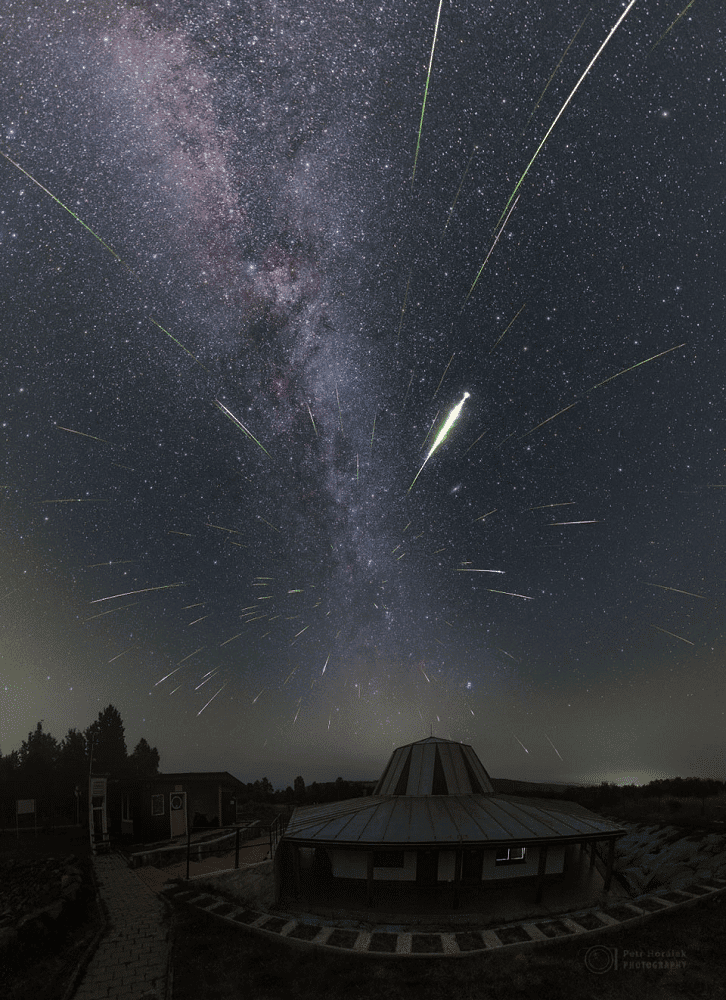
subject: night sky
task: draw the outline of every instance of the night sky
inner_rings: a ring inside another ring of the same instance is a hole
[[[719,4],[636,0],[564,110],[515,194],[510,196],[549,128],[627,4],[585,0],[442,3],[414,177],[414,161],[438,4],[211,0],[113,3],[10,0],[4,11],[0,131],[0,287],[2,291],[0,545],[0,752],[17,748],[38,720],[60,740],[71,726],[84,730],[110,702],[122,713],[129,752],[142,735],[160,750],[162,770],[227,770],[248,782],[378,778],[393,747],[433,734],[470,743],[494,777],[563,781],[647,781],[672,774],[726,778],[724,658],[726,653],[725,219],[726,97],[723,12]],[[458,419],[410,488],[449,412],[463,400]]]

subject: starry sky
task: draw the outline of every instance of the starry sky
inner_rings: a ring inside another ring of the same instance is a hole
[[[2,295],[0,545],[0,751],[15,749],[39,719],[59,740],[72,725],[83,730],[110,701],[122,712],[129,752],[142,735],[160,750],[162,770],[227,770],[248,782],[265,775],[275,784],[378,777],[393,747],[433,734],[470,743],[494,777],[563,781],[639,781],[677,774],[726,779],[724,732],[726,428],[724,420],[724,26],[716,3],[635,2],[593,62],[627,3],[602,0],[350,4],[349,0],[176,0],[117,2],[9,0],[5,12],[0,127],[0,259]],[[444,442],[430,453],[446,417],[464,402]]]

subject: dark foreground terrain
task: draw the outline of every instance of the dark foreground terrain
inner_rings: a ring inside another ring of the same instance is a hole
[[[359,1000],[479,1000],[504,996],[548,1000],[633,997],[644,1000],[725,1000],[726,992],[726,903],[722,896],[700,905],[660,916],[638,927],[590,938],[585,944],[571,940],[517,953],[447,959],[356,959],[347,954],[339,957],[320,951],[302,951],[240,931],[191,910],[177,912],[173,959],[173,1000],[239,1000],[242,996],[262,1000],[319,1000],[321,996]],[[627,963],[632,962],[671,963],[669,968],[632,968]],[[589,972],[588,963],[596,968],[610,965],[608,972]],[[667,959],[653,953],[671,953]]]

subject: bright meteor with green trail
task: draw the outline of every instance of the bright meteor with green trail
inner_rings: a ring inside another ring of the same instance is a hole
[[[410,492],[424,467],[437,449],[444,441],[453,425],[458,418],[465,401],[470,396],[470,392],[464,392],[462,399],[451,411],[444,424],[435,439],[432,446],[423,463],[407,492]]]

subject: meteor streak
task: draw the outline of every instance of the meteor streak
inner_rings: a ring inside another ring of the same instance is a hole
[[[587,75],[618,28],[637,0],[630,0],[630,2],[615,24],[579,79],[564,103],[539,145],[512,192],[500,217],[500,222],[513,199],[548,138],[562,115]]]
[[[179,662],[178,666],[181,666],[187,660],[203,650],[205,647],[199,647],[194,651],[186,656]]]
[[[526,747],[524,747],[523,743],[513,734],[512,734],[515,739],[525,751],[526,753],[530,753],[529,752]]]
[[[164,681],[170,677],[180,669],[178,665],[176,668],[156,682],[154,686],[157,686]]]
[[[401,314],[396,340],[396,347],[398,344],[399,338],[405,313],[409,289],[412,272],[412,267],[409,271],[409,273]]]
[[[656,629],[682,641],[693,646],[696,644],[676,634],[662,628],[651,623],[651,627]]]
[[[592,387],[590,391],[595,388],[597,388],[618,377],[636,368],[684,346],[686,342],[681,343],[683,344],[677,345],[627,368],[621,371]]]
[[[516,206],[520,196],[518,195],[502,224],[486,257],[478,272],[466,297],[462,311],[465,306],[478,282],[481,275],[504,230],[510,217]]]
[[[465,171],[458,189],[447,218],[442,234],[443,236],[447,228],[462,188],[470,167],[472,161],[479,147],[475,146],[466,167]]]
[[[577,37],[589,15],[590,12],[588,12],[573,37],[569,43],[547,82],[535,105],[525,126],[524,132],[535,113],[537,108],[559,68],[567,53]]]
[[[98,441],[102,443],[111,444],[111,442],[109,442],[104,439],[89,434],[64,427],[56,424],[56,428],[63,431],[92,439]]]
[[[488,573],[497,574],[503,574],[506,572],[500,570],[482,569],[456,568],[458,569],[455,571],[462,572]]]
[[[336,398],[339,416],[340,430],[344,433],[343,429],[342,420],[342,415],[340,405],[337,383],[335,385]]]
[[[203,707],[197,714],[197,718],[200,715],[225,687],[227,682],[226,682],[222,686]]]
[[[557,522],[550,522],[550,526],[558,526],[576,524],[583,524],[600,523],[600,520],[581,520],[579,521]]]
[[[239,428],[252,440],[256,443],[261,450],[270,457],[269,453],[261,444],[257,439],[238,419],[226,406],[215,399],[215,403],[222,412]]]
[[[576,405],[579,400],[576,401],[564,408],[534,427],[516,440],[521,440],[549,422]]]
[[[696,594],[675,588],[665,586],[646,582],[646,585],[662,589],[695,597],[701,599],[707,599],[705,596]]]
[[[663,39],[671,30],[693,4],[696,0],[691,0],[688,4],[661,36],[649,51],[648,55],[658,46]]]
[[[135,606],[138,602],[132,602],[132,604],[112,609],[108,611],[97,614],[86,619],[82,620],[82,624],[87,622],[103,616],[123,610]]]
[[[187,349],[184,345],[152,317],[148,317],[153,324],[168,336],[199,365],[206,371],[208,370],[195,356],[192,352]]]
[[[490,354],[498,344],[503,338],[506,333],[510,328],[526,306],[526,303],[524,303],[505,329],[493,346],[490,350]]]
[[[52,199],[78,222],[107,250],[123,265],[136,280],[140,280],[136,274],[124,260],[95,232],[74,212],[19,164],[2,151],[0,151],[0,155],[20,171],[33,183]]]
[[[184,586],[184,583],[176,583],[174,584],[166,585],[142,589],[136,591],[121,593],[116,595],[112,595],[100,599],[96,599],[90,602],[91,604],[98,603],[108,600],[124,596],[129,596],[137,594],[174,588]]]
[[[126,653],[129,652],[135,648],[136,647],[132,646],[123,651],[112,658],[107,663],[111,663]]]
[[[489,592],[501,594],[508,596],[516,597],[530,601],[535,599],[528,596],[510,592],[504,592],[504,591],[486,588]]]
[[[570,505],[574,505],[575,502],[563,502],[561,503],[556,503],[544,505],[537,506],[527,509],[531,511],[539,509]]]
[[[548,741],[557,755],[560,759],[561,760],[563,760],[557,749],[547,735],[545,733],[545,737]]]
[[[481,439],[487,432],[488,429],[483,432],[479,436],[469,447],[464,453],[464,455],[468,454],[468,453]]]
[[[316,435],[318,438],[318,434],[314,419],[311,410],[309,406],[306,401],[306,404],[310,417],[314,431]]]
[[[497,509],[492,509],[492,510],[481,516],[475,519],[475,524],[477,521],[481,521],[483,520],[495,512],[496,512]]]
[[[410,492],[421,472],[433,454],[445,439],[454,423],[458,418],[465,401],[470,396],[470,392],[464,392],[462,399],[451,411],[444,424],[438,434],[427,456],[407,492]]]
[[[441,386],[452,361],[454,356],[453,352],[450,359],[449,359],[436,390],[432,398],[432,401],[437,394],[439,389]]]
[[[420,141],[428,91],[430,78],[438,32],[439,27],[439,23],[443,0],[440,0],[437,15],[435,29],[427,75],[421,115],[418,134],[412,178],[412,188],[414,180],[420,145]]]

